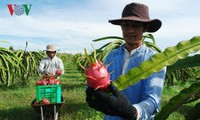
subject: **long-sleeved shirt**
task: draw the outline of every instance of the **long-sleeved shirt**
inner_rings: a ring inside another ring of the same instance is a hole
[[[141,80],[134,85],[128,87],[124,90],[121,91],[129,100],[132,104],[137,109],[138,113],[138,119],[143,120],[150,120],[154,118],[154,114],[158,111],[161,99],[162,91],[164,84],[166,70],[164,67],[161,71],[154,73],[145,79]],[[111,51],[104,62],[104,64],[109,64],[108,68],[108,72],[112,73],[111,74],[110,79],[112,80],[116,80],[121,74],[126,73],[131,69],[139,66],[143,61],[148,60],[150,59],[155,52],[151,49],[143,45],[134,51],[134,53],[129,56],[126,56],[125,51],[125,47],[123,44],[122,46],[115,50]],[[107,120],[122,120],[124,119],[117,116],[113,116],[105,115],[104,119]],[[128,58],[128,64],[126,61]],[[124,67],[127,70],[123,70]]]
[[[50,73],[54,75],[55,75],[56,70],[60,69],[62,72],[63,75],[64,71],[64,66],[62,60],[56,56],[55,55],[52,59],[49,57],[47,57],[41,60],[40,64],[38,69],[41,74]]]

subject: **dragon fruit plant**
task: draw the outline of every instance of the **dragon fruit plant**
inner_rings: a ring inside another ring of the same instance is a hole
[[[84,49],[84,52],[87,59],[88,65],[86,68],[81,65],[80,66],[84,69],[84,73],[86,77],[86,81],[87,81],[86,85],[95,89],[99,89],[104,90],[107,88],[110,83],[110,75],[107,71],[107,66],[104,66],[102,62],[96,59],[96,53],[94,50],[94,57],[88,55],[86,49]]]

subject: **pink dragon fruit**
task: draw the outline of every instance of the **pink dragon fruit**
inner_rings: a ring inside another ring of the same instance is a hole
[[[61,70],[57,70],[56,73],[56,75],[60,76],[62,73],[62,71]]]
[[[51,84],[49,85],[54,84],[55,80],[53,79],[49,79],[48,84]]]
[[[58,84],[57,85],[61,84],[60,80],[55,80],[54,84]]]
[[[94,58],[88,55],[86,51],[86,48],[84,51],[87,59],[88,61],[88,66],[89,64],[88,68],[85,68],[83,67],[85,75],[86,75],[87,85],[87,86],[91,87],[95,89],[99,89],[104,90],[107,88],[110,83],[110,75],[107,71],[107,66],[104,66],[101,61],[97,61],[96,58],[96,54],[94,51]]]
[[[44,80],[41,80],[41,84],[43,85],[47,85],[47,83],[46,79],[42,79]]]

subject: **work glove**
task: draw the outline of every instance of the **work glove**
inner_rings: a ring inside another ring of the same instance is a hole
[[[126,119],[131,120],[136,120],[137,116],[137,111],[135,107],[133,106],[132,105],[126,97],[114,86],[112,82],[111,83],[108,87],[108,89],[109,93],[101,90],[95,90],[94,88],[88,87],[86,91],[86,100],[89,106],[95,109],[104,113],[105,114],[113,116],[119,116]],[[110,94],[111,92],[111,96]]]

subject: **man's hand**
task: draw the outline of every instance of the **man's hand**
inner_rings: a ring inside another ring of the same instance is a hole
[[[127,119],[134,120],[137,118],[137,111],[135,107],[133,106],[132,105],[124,95],[120,93],[120,91],[111,83],[108,88],[112,95],[110,95],[107,93],[100,90],[94,90],[93,88],[89,87],[87,88],[86,93],[86,100],[89,106],[95,109],[104,113],[105,114],[115,116],[119,116]]]
[[[59,76],[62,74],[62,71],[58,69],[58,71],[57,69],[55,73],[58,77]]]
[[[44,73],[45,75],[49,77],[49,76],[53,76],[53,74],[45,70]]]

